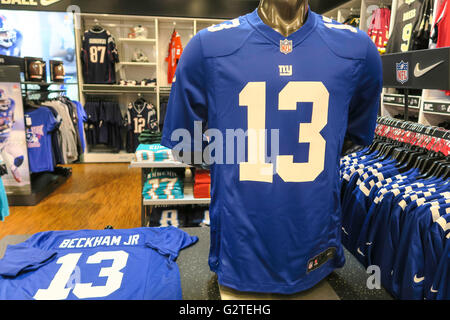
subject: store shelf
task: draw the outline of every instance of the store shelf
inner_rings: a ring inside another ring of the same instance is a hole
[[[149,86],[126,86],[116,85],[94,84],[84,84],[82,90],[85,93],[103,93],[101,92],[110,93],[137,93],[135,92],[142,93],[156,93],[156,86],[151,87]]]
[[[143,204],[151,206],[156,205],[180,205],[203,204],[209,204],[211,200],[210,198],[194,198],[193,191],[193,187],[192,183],[187,182],[189,183],[185,183],[184,190],[184,198],[182,199],[170,199],[172,200],[167,199],[143,200]]]
[[[142,39],[124,38],[119,38],[118,41],[121,42],[138,43],[155,43],[156,41],[156,39]]]
[[[143,161],[140,162],[136,161],[132,161],[130,164],[130,168],[182,168],[191,167],[188,165],[180,162],[174,161],[163,161],[159,162]]]
[[[171,86],[161,86],[159,89],[161,94],[170,94],[171,90]]]
[[[44,82],[28,81],[24,81],[20,83],[24,85],[36,85],[43,86],[60,85],[78,85],[78,83],[73,83],[75,82],[70,83],[58,82]]]

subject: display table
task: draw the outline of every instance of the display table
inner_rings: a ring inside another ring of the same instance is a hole
[[[371,290],[367,288],[366,283],[369,276],[361,264],[350,254],[346,251],[346,265],[342,268],[337,270],[324,280],[312,289],[293,295],[261,294],[240,292],[224,287],[218,285],[216,275],[210,271],[208,264],[208,260],[210,241],[210,233],[208,227],[201,227],[197,228],[183,228],[182,230],[193,236],[196,236],[200,239],[197,243],[181,251],[177,260],[180,272],[181,283],[184,300],[227,300],[231,299],[236,300],[317,300],[346,300],[393,299],[384,289],[378,289]],[[7,236],[0,240],[0,259],[4,255],[7,245],[20,243],[31,237],[28,235],[15,235],[13,236]]]

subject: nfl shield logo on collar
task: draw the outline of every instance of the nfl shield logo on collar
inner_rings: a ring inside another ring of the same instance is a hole
[[[409,77],[409,70],[408,65],[409,63],[402,60],[400,63],[396,63],[396,75],[397,81],[403,84],[408,81]]]
[[[292,40],[288,40],[286,39],[284,40],[280,40],[280,51],[285,54],[288,54],[292,52],[293,46]]]

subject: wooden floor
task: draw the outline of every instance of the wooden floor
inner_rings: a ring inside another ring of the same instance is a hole
[[[30,207],[10,207],[10,214],[2,223],[0,220],[0,239],[7,235],[33,234],[41,231],[60,230],[102,229],[108,225],[112,226],[116,229],[140,227],[140,169],[131,169],[125,164],[77,164],[69,165],[72,169],[72,175],[65,184],[37,205]]]

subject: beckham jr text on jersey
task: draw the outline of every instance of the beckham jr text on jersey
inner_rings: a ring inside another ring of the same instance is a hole
[[[343,142],[346,135],[356,143],[366,145],[372,143],[382,84],[381,60],[374,44],[365,33],[353,27],[340,24],[309,11],[305,25],[286,38],[262,22],[256,10],[250,14],[201,31],[188,43],[178,65],[169,101],[161,145],[171,148],[184,148],[189,151],[199,143],[186,141],[178,129],[187,129],[193,138],[199,120],[212,132],[220,132],[224,138],[223,149],[216,149],[215,155],[222,153],[225,161],[213,164],[211,170],[211,246],[209,264],[212,270],[218,274],[219,283],[242,291],[273,292],[289,294],[310,288],[345,262],[340,238],[341,210],[339,198],[339,163]],[[265,132],[265,143],[260,143],[259,137],[249,134],[245,139],[245,156],[239,160],[236,145],[229,147],[230,132]],[[271,134],[278,131],[278,153],[269,161],[267,155],[276,149]]]

